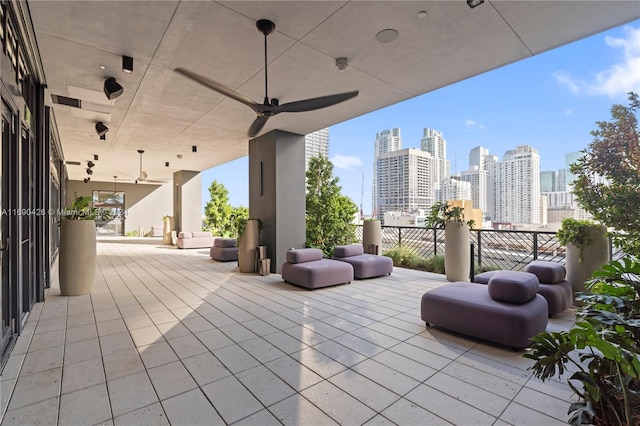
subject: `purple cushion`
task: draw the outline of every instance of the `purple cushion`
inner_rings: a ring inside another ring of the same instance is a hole
[[[475,283],[484,284],[488,284],[489,281],[496,271],[486,271],[488,272],[481,273],[474,276],[474,278],[473,282]]]
[[[525,271],[535,274],[537,276],[540,283],[551,284],[561,283],[565,279],[566,271],[565,266],[557,262],[541,261],[536,261],[531,262],[526,266]]]
[[[357,245],[353,245],[337,246],[334,248],[333,257],[346,257],[360,255],[364,254],[364,249],[362,245]]]
[[[215,239],[214,244],[215,247],[225,248],[229,248],[237,246],[236,245],[236,239],[230,238],[221,238],[219,237]]]
[[[178,234],[178,238],[183,239],[189,239],[193,237],[192,232],[181,232]]]
[[[533,274],[527,272],[509,271],[496,271],[488,282],[488,291],[491,298],[497,301],[514,304],[523,304],[531,300],[536,296],[539,286],[538,278]]]
[[[294,264],[320,260],[323,258],[322,250],[313,248],[306,248],[302,249],[296,249],[288,250],[286,254],[286,262]]]

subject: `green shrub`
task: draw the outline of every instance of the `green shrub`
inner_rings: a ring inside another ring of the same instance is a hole
[[[133,231],[126,232],[125,235],[127,237],[137,237],[138,235],[138,231],[136,230],[131,230]]]

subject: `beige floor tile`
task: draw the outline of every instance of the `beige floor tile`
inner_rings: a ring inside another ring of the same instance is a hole
[[[414,403],[402,398],[381,413],[386,418],[395,424],[400,425],[410,425],[417,424],[433,426],[448,426],[453,424]],[[416,424],[416,419],[420,420]]]
[[[149,315],[147,315],[143,310],[143,314],[123,317],[123,319],[128,329],[131,330],[153,327],[155,324],[151,319]]]
[[[209,400],[220,414],[226,423],[232,423],[256,413],[265,407],[233,376],[230,376],[202,387],[203,391]]]
[[[372,357],[371,359],[418,381],[423,381],[434,374],[435,374],[436,370],[432,368],[408,358],[398,353],[388,350]]]
[[[66,365],[63,367],[62,384],[61,393],[64,394],[97,385],[105,382],[105,378],[103,362],[102,358],[93,358],[95,359],[88,360],[73,364]]]
[[[176,320],[176,321],[158,324],[156,326],[160,331],[163,335],[166,340],[178,338],[179,337],[188,336],[192,334],[183,324]]]
[[[156,394],[146,372],[141,372],[113,380],[108,382],[109,397],[114,417],[118,416],[154,403],[158,401]]]
[[[125,332],[121,333],[117,333],[104,336],[100,336],[99,340],[100,342],[100,347],[103,356],[105,356],[119,351],[131,349],[135,348],[133,341],[128,333]]]
[[[259,362],[238,345],[232,345],[213,351],[213,354],[222,362],[225,367],[235,374],[242,371],[252,368],[260,364]]]
[[[108,381],[109,381],[146,370],[142,362],[139,354],[136,349],[129,349],[127,350],[120,351],[104,356],[103,358],[105,374]]]
[[[34,335],[29,346],[29,352],[37,351],[64,345],[65,341],[65,330],[56,330],[48,333],[43,333]]]
[[[568,421],[562,421],[522,405],[515,403],[511,403],[500,417],[500,420],[512,425],[525,426],[538,426],[542,425],[547,426],[555,426],[566,425]]]
[[[308,347],[309,346],[299,340],[292,337],[288,334],[282,331],[278,331],[278,332],[264,336],[263,335],[263,339],[276,347],[280,350],[287,354],[297,352]]]
[[[225,425],[225,423],[212,406],[200,389],[195,389],[162,401],[163,408],[170,423],[176,425]]]
[[[261,338],[260,337],[248,340],[238,343],[241,347],[260,362],[265,363],[286,355],[286,354],[270,343]]]
[[[59,400],[55,397],[26,406],[10,410],[5,413],[1,424],[5,426],[22,425],[26,426],[39,425],[48,425],[55,424],[57,420]]]
[[[111,413],[107,391],[106,384],[102,383],[88,388],[65,394],[60,397],[59,425],[97,424],[111,420]]]
[[[518,394],[514,400],[514,402],[553,417],[561,421],[566,421],[568,417],[567,413],[570,403],[532,389],[527,388],[523,388]]]
[[[324,425],[322,426],[338,425],[338,423],[323,412],[313,404],[300,395],[296,394],[268,408],[274,416],[283,424],[287,426],[304,425]]]
[[[153,312],[148,314],[151,319],[155,325],[175,322],[179,320],[168,310],[162,310],[164,311]]]
[[[159,342],[164,340],[164,337],[161,332],[157,329],[155,325],[150,325],[152,326],[141,328],[134,329],[128,330],[134,342],[137,347],[141,346],[145,346],[154,343]]]
[[[186,358],[197,355],[203,353],[208,352],[208,350],[194,335],[190,334],[189,335],[167,340],[170,345],[178,356],[180,358]]]
[[[150,405],[133,411],[123,415],[119,416],[114,419],[114,425],[119,426],[144,425],[149,425],[160,426],[169,425],[169,422],[160,403],[155,403]]]
[[[367,359],[366,357],[357,352],[352,350],[347,347],[333,341],[327,341],[314,346],[313,348],[321,353],[345,366],[350,367]]]
[[[401,397],[377,383],[352,370],[346,370],[332,377],[327,380],[361,402],[365,404],[377,412],[381,412],[399,399]]]
[[[60,393],[62,368],[55,368],[34,374],[19,376],[16,383],[8,408],[10,410],[14,409],[49,399],[58,397]]]
[[[234,422],[234,426],[280,426],[281,424],[266,408],[258,412],[235,423]]]
[[[264,365],[268,368],[295,390],[300,391],[323,380],[321,376],[317,374],[294,359],[289,357],[281,357]]]
[[[178,360],[177,356],[169,344],[165,340],[148,345],[138,347],[137,349],[144,364],[147,369],[170,363]]]
[[[208,349],[212,351],[218,349],[228,346],[233,345],[234,341],[232,340],[219,330],[217,329],[212,329],[210,330],[204,331],[196,333],[195,335],[200,342],[205,345]]]
[[[96,324],[99,337],[120,333],[124,333],[128,331],[125,323],[122,318],[118,318],[112,320],[102,321]]]
[[[66,329],[65,344],[68,344],[78,342],[82,340],[93,339],[97,338],[98,336],[96,325],[92,323],[77,327],[70,328]]]
[[[172,363],[162,365],[148,370],[147,372],[151,381],[160,400],[163,400],[184,392],[188,391],[198,386],[182,363],[177,361]]]
[[[296,393],[294,389],[288,385],[276,375],[268,369],[261,365],[237,374],[236,377],[264,406],[268,406],[285,399]]]
[[[376,412],[331,383],[327,381],[323,381],[302,391],[301,395],[311,402],[332,418],[342,425],[359,425],[364,423],[375,416]]]
[[[202,386],[229,376],[231,373],[213,354],[208,352],[183,359],[182,362],[199,386]]]

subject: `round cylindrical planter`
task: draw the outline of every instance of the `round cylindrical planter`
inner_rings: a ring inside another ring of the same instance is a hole
[[[606,232],[606,228],[602,226],[594,226],[589,229],[591,243],[586,247],[581,249],[570,243],[566,246],[566,267],[567,275],[566,279],[571,283],[574,292],[582,292],[585,290],[584,283],[590,279],[593,273],[609,261],[609,247]]]
[[[381,253],[381,224],[379,220],[365,220],[363,223],[363,245],[365,253],[380,255]]]
[[[59,271],[60,291],[63,296],[72,296],[90,293],[94,285],[96,266],[96,226],[94,220],[63,220],[61,223],[59,253]]]
[[[460,222],[447,222],[445,225],[445,274],[448,281],[468,281],[470,270],[470,233],[468,224]]]
[[[175,229],[175,218],[173,217],[167,217],[164,219],[163,228],[163,244],[167,245],[171,245],[173,242],[172,237],[172,233]]]
[[[247,220],[243,234],[240,236],[238,246],[238,261],[239,271],[245,273],[252,273],[256,272],[256,249],[259,244],[259,228],[257,220]]]

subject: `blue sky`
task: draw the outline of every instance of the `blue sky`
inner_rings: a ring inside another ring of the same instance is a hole
[[[352,198],[357,205],[362,203],[365,214],[371,214],[371,183],[373,167],[373,149],[376,132],[397,127],[401,129],[403,148],[419,148],[424,127],[440,130],[447,142],[447,156],[451,163],[451,173],[467,170],[469,150],[482,145],[501,159],[506,151],[520,145],[532,145],[540,154],[541,170],[556,170],[564,168],[565,154],[585,149],[592,140],[590,132],[596,128],[596,121],[608,121],[613,103],[626,104],[628,91],[640,92],[640,20],[631,23],[588,38],[454,84],[435,91],[330,127],[330,159],[334,165],[334,173],[340,180],[342,193]],[[248,156],[203,172],[203,204],[209,200],[208,187],[214,179],[224,184],[229,191],[231,204],[248,206]],[[364,197],[361,196],[364,173]]]

